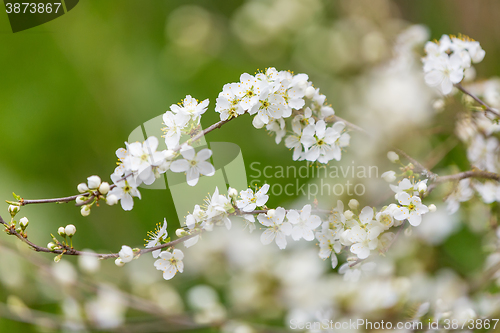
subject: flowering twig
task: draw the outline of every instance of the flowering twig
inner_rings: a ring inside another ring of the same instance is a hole
[[[434,173],[429,170],[425,167],[419,162],[415,159],[399,148],[395,147],[391,148],[396,151],[399,154],[403,156],[411,162],[417,168],[419,172],[431,178],[436,178],[437,176],[438,175]],[[333,121],[340,121],[345,123],[347,127],[351,128],[351,129],[356,131],[361,132],[369,136],[372,136],[369,132],[358,126],[336,115],[331,116],[331,117]]]
[[[214,130],[219,128],[228,122],[235,118],[234,117],[226,120],[222,120],[218,122],[213,124],[199,133],[194,136],[190,139],[177,146],[173,151],[178,152],[182,147],[198,140],[210,132]]]
[[[486,104],[486,103],[479,98],[477,96],[470,92],[466,89],[459,83],[458,83],[454,86],[465,94],[469,96],[484,107],[485,111],[487,111],[489,112],[498,118],[500,118],[500,113],[497,112],[499,111],[495,109]]]
[[[438,185],[442,183],[455,181],[457,182],[463,179],[470,178],[489,179],[497,181],[500,181],[500,174],[482,170],[472,170],[462,172],[455,174],[443,176],[439,176],[434,179],[434,183],[429,186],[426,195],[427,195]]]
[[[81,196],[89,196],[90,193],[81,193],[83,194],[74,195],[66,197],[59,198],[43,199],[30,200],[22,199],[19,202],[20,206],[24,206],[30,204],[58,203],[66,203],[74,201]],[[223,120],[213,124],[188,140],[179,145],[173,150],[177,152],[181,150],[183,146],[187,145],[198,140],[210,132],[214,130],[219,128],[231,120],[236,118],[229,118],[231,119]],[[95,195],[94,195],[88,200],[82,203],[77,204],[76,206],[82,206],[87,204],[91,202]],[[124,180],[133,174],[131,174],[125,176],[120,180]],[[116,188],[116,184],[110,185],[110,189]]]

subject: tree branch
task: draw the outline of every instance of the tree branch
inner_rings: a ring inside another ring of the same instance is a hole
[[[30,204],[58,203],[66,203],[74,201],[80,196],[88,197],[90,193],[86,193],[59,198],[30,200],[20,199],[19,204],[23,206]],[[174,150],[176,152],[181,151],[182,147],[198,140],[204,136],[212,131],[221,127],[228,122],[236,118],[235,117],[225,120],[223,120],[213,124],[204,130],[200,132],[194,136],[190,139],[177,146]],[[88,199],[85,203],[77,204],[77,206],[81,206],[91,202],[93,198]],[[124,180],[134,174],[130,174],[123,177],[122,180]],[[116,184],[110,185],[110,189],[116,188]],[[93,193],[93,197],[97,197],[98,193]]]
[[[484,107],[485,111],[487,111],[494,115],[495,117],[500,118],[500,113],[497,112],[499,111],[495,109],[486,104],[486,103],[463,87],[460,83],[458,83],[454,86],[465,94],[469,96],[475,100],[478,103]]]

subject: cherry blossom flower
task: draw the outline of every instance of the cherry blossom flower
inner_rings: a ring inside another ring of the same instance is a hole
[[[258,102],[248,111],[250,115],[257,114],[256,117],[259,117],[264,124],[268,124],[272,119],[278,119],[282,117],[284,112],[286,108],[285,101],[283,97],[277,94],[269,94],[269,91],[265,90],[261,95]]]
[[[286,212],[284,208],[279,207],[275,210],[271,209],[265,214],[259,214],[257,218],[260,223],[268,228],[261,234],[261,242],[265,245],[270,244],[274,240],[280,249],[285,249],[287,244],[286,237],[290,235],[292,231],[292,225],[288,222],[284,222]]]
[[[232,117],[236,117],[240,115],[245,113],[245,111],[240,104],[239,96],[236,95],[238,88],[236,83],[232,83],[224,85],[223,90],[219,95],[219,96],[216,100],[216,104],[215,111],[220,113],[220,120],[226,120]]]
[[[394,214],[394,218],[398,220],[402,220],[407,219],[412,226],[416,226],[420,225],[421,221],[421,216],[429,211],[428,207],[422,204],[420,198],[416,196],[411,196],[407,193],[401,193],[397,195],[398,202],[403,206],[398,208]]]
[[[170,166],[170,170],[174,172],[185,172],[187,177],[187,183],[191,186],[195,186],[198,182],[200,175],[211,176],[215,175],[215,170],[212,164],[206,161],[212,155],[212,151],[208,149],[203,149],[196,153],[194,148],[187,146],[180,151],[184,159],[174,160]]]
[[[137,197],[141,200],[141,195],[137,188],[140,184],[134,177],[130,176],[125,179],[122,177],[112,173],[111,178],[114,183],[117,186],[108,192],[108,196],[114,195],[118,199],[120,200],[122,208],[126,211],[132,210],[134,204],[133,197]]]
[[[217,186],[214,193],[208,201],[208,205],[206,211],[207,220],[204,226],[205,230],[210,230],[215,225],[221,224],[225,225],[228,230],[231,228],[231,221],[228,214],[231,209],[232,211],[234,207],[233,207],[229,198],[224,195],[220,194]]]
[[[166,126],[161,130],[166,134],[163,136],[165,139],[165,143],[168,149],[175,149],[179,144],[180,139],[182,134],[182,129],[185,127],[180,125],[182,121],[181,115],[172,113],[171,111],[167,111],[163,116],[163,122]]]
[[[167,228],[167,222],[165,218],[162,226],[157,225],[155,231],[153,232],[149,232],[148,234],[150,238],[151,239],[147,241],[147,245],[144,247],[146,248],[151,248],[156,246],[161,245],[161,242],[167,239],[168,235]],[[156,258],[160,255],[161,249],[159,249],[152,252],[153,257]]]
[[[265,184],[254,194],[253,189],[248,189],[240,192],[241,200],[237,200],[237,208],[245,212],[250,212],[256,209],[256,207],[261,207],[265,205],[269,198],[267,194],[268,190],[269,190],[270,186],[269,184]]]
[[[188,94],[184,100],[183,100],[181,105],[174,104],[170,107],[173,113],[179,116],[178,120],[179,120],[178,124],[183,127],[185,125],[191,120],[199,122],[200,116],[206,112],[209,102],[208,98],[198,104],[197,100],[189,95]]]
[[[288,221],[293,225],[293,229],[291,235],[293,240],[297,241],[303,238],[307,241],[311,241],[314,240],[314,230],[321,225],[321,219],[315,215],[311,215],[312,206],[308,204],[304,206],[300,213],[296,210],[292,210],[288,211],[287,216]]]
[[[326,124],[323,120],[319,120],[316,124],[307,126],[303,131],[301,138],[301,142],[306,149],[305,155],[305,159],[309,161],[317,161],[321,163],[326,163],[331,160],[334,159],[338,161],[341,159],[341,147],[347,145],[349,140],[348,136],[344,135],[341,141],[342,130],[346,127],[343,122],[337,122],[331,127],[327,128]]]
[[[128,145],[127,150],[129,152],[130,170],[138,173],[138,177],[147,185],[151,184],[156,180],[152,167],[156,167],[162,164],[165,159],[165,155],[164,152],[156,151],[158,144],[158,138],[152,136],[142,143],[135,142]]]
[[[170,280],[175,276],[178,271],[182,274],[184,267],[182,260],[185,257],[182,251],[178,249],[174,249],[172,252],[164,251],[160,253],[160,259],[156,260],[154,264],[155,268],[159,270],[163,271],[163,278],[166,280]]]
[[[335,240],[331,234],[327,233],[320,232],[316,232],[316,238],[319,242],[320,251],[319,252],[319,258],[324,259],[331,258],[332,268],[336,267],[338,263],[338,259],[335,253],[340,253],[342,246],[339,240]]]

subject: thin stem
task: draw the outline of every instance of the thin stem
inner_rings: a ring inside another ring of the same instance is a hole
[[[468,170],[470,171],[461,172],[456,174],[443,176],[439,176],[435,178],[433,183],[429,186],[427,191],[427,195],[438,185],[447,182],[451,182],[455,181],[457,182],[463,179],[470,178],[489,179],[497,181],[500,181],[500,174],[490,172],[481,170]]]
[[[189,145],[189,144],[198,140],[204,136],[212,131],[221,127],[225,124],[234,119],[236,119],[234,117],[226,120],[222,120],[210,126],[197,134],[190,139],[177,146],[174,150],[176,152],[180,151],[185,145]]]
[[[432,179],[437,177],[437,175],[429,170],[420,163],[405,152],[399,148],[395,147],[390,148],[394,150],[399,154],[403,156],[407,159],[418,169],[417,171],[426,176]],[[372,137],[372,134],[368,132],[362,128],[336,115],[330,117],[332,121],[340,121],[345,123],[347,127],[353,130],[358,131]]]
[[[25,234],[18,233],[14,225],[10,225],[4,221],[0,215],[0,224],[3,224],[7,233],[15,236],[30,247],[37,252],[41,252],[66,255],[73,255],[75,256],[82,255],[98,257],[100,259],[107,259],[119,257],[119,253],[98,253],[75,250],[72,246],[68,246],[60,243],[58,245],[62,247],[62,249],[51,250],[51,249],[38,245],[30,241]],[[173,247],[181,243],[201,234],[204,230],[200,230],[192,233],[192,234],[184,236],[172,241],[149,248],[141,249],[139,251],[136,255],[140,255],[144,253],[147,253],[166,248]],[[264,213],[269,210],[257,210],[249,212],[244,212],[237,210],[230,215],[257,214]],[[327,213],[331,211],[323,210],[318,210],[318,212]]]
[[[432,190],[439,184],[452,181],[458,181],[462,179],[469,178],[473,178],[490,179],[500,181],[500,174],[490,172],[481,170],[471,170],[451,175],[439,176],[426,168],[419,162],[397,147],[392,147],[395,151],[406,158],[415,166],[419,169],[422,174],[428,177],[433,180],[433,184],[429,188],[428,193]],[[341,121],[345,123],[348,127],[354,130],[359,131],[370,136],[372,135],[360,127],[349,122],[335,115],[332,117],[333,121]],[[465,93],[469,94],[468,92]]]
[[[469,96],[474,99],[474,100],[485,108],[485,111],[487,111],[491,113],[497,117],[498,118],[500,118],[500,113],[497,112],[499,111],[495,109],[486,104],[486,103],[463,87],[460,83],[458,83],[454,85],[456,87],[465,94]]]
[[[75,200],[80,196],[89,196],[89,192],[81,194],[66,197],[49,199],[45,199],[29,200],[21,199],[19,203],[23,206],[30,204],[58,203],[66,203],[71,202]],[[204,130],[200,132],[190,139],[177,146],[173,151],[179,152],[184,146],[196,141],[212,131],[221,127],[228,122],[235,118],[234,117],[229,119],[220,121],[213,124]],[[90,203],[93,199],[98,193],[93,193],[92,197],[88,200],[83,203],[77,204],[77,206],[81,206]],[[116,184],[111,184],[110,189],[116,188]],[[121,179],[124,180],[133,174],[129,174]]]

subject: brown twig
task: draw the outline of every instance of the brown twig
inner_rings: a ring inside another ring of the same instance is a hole
[[[86,193],[59,198],[45,199],[30,200],[20,199],[19,204],[23,206],[30,204],[58,203],[66,203],[74,201],[81,196],[89,196],[90,193]],[[231,118],[229,119],[220,121],[210,126],[193,137],[192,138],[177,146],[174,150],[176,152],[180,151],[184,146],[196,141],[212,131],[219,128],[228,122],[236,118]],[[77,206],[81,206],[89,203],[94,199],[91,198],[83,203],[77,204]],[[134,174],[130,174],[125,176],[120,180],[124,180]],[[116,188],[116,184],[110,185],[110,189]],[[97,195],[99,193],[94,193],[93,197]]]
[[[432,179],[433,178],[437,177],[437,175],[429,170],[420,163],[415,159],[399,148],[395,147],[390,147],[399,154],[403,156],[407,159],[417,168],[417,172]],[[347,127],[353,130],[361,132],[371,137],[373,135],[362,128],[336,115],[328,117],[333,121],[340,121],[345,123]]]
[[[500,118],[500,113],[497,112],[499,111],[495,109],[486,104],[486,103],[463,87],[460,83],[455,84],[455,88],[456,87],[465,94],[469,96],[473,99],[478,103],[484,107],[485,111],[487,111],[494,115],[495,117]]]
[[[198,140],[207,134],[214,130],[219,128],[230,121],[236,118],[234,117],[226,120],[222,120],[210,126],[194,136],[190,139],[177,146],[174,150],[176,152],[180,151],[185,145],[189,145],[189,144]]]

